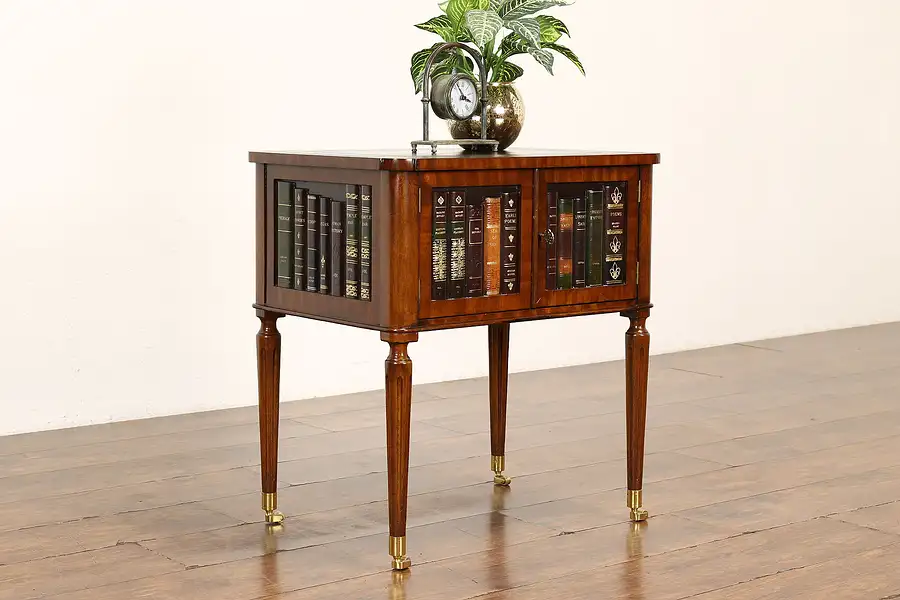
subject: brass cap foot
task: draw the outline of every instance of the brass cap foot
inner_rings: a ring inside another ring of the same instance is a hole
[[[511,478],[506,476],[501,473],[495,473],[493,483],[498,486],[509,486],[512,480]]]
[[[643,522],[648,518],[649,514],[647,510],[640,508],[636,509],[630,509],[630,518],[632,522]]]
[[[271,526],[281,525],[285,519],[284,514],[279,511],[265,511],[265,521],[266,525]]]
[[[393,558],[391,563],[393,571],[403,571],[409,569],[411,565],[411,559],[407,556],[403,556],[398,558]]]
[[[642,508],[642,490],[628,490],[626,497],[627,505],[630,510],[630,521],[637,522],[645,521],[648,517],[648,511]]]
[[[411,565],[411,560],[406,554],[406,536],[389,536],[389,552],[392,557],[392,569],[396,571],[400,571],[408,569]]]

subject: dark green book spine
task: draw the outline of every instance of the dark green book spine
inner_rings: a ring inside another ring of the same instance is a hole
[[[547,227],[550,233],[547,237],[546,246],[546,289],[551,290],[556,289],[558,284],[558,258],[557,254],[559,233],[558,228],[558,192],[552,191],[548,191],[547,222]]]
[[[604,285],[623,285],[626,281],[625,269],[626,235],[626,182],[605,185],[605,248]]]
[[[310,292],[318,292],[319,278],[318,271],[319,259],[318,246],[319,242],[318,227],[319,219],[318,215],[319,195],[308,194],[307,199],[307,249],[306,272],[306,290]]]
[[[345,247],[345,202],[334,200],[331,205],[330,248],[330,295],[335,296],[342,296],[344,289],[344,262],[342,258]]]
[[[451,205],[449,211],[448,245],[449,251],[449,275],[448,298],[454,299],[466,297],[466,211],[465,192],[455,191],[451,193]]]
[[[360,300],[371,301],[371,264],[372,242],[372,187],[367,185],[360,185],[360,192]]]
[[[294,189],[294,281],[293,288],[297,290],[304,290],[306,285],[306,273],[305,269],[306,261],[306,222],[307,200],[308,189],[304,188],[296,187]]]
[[[572,289],[573,277],[573,227],[574,223],[573,214],[573,198],[559,198],[558,205],[558,240],[557,244],[558,260],[558,289]]]
[[[345,212],[346,220],[344,231],[346,241],[344,253],[345,297],[359,299],[359,282],[360,224],[359,185],[347,185],[345,193],[346,205]]]
[[[584,197],[576,197],[574,200],[574,223],[573,246],[573,287],[578,288],[582,288],[586,286],[586,248],[587,218],[586,203]]]
[[[604,233],[604,195],[603,190],[588,190],[586,194],[588,218],[587,229],[587,286],[597,286],[603,284],[605,238]]]
[[[331,198],[324,196],[319,196],[319,294],[329,294],[331,253],[330,250],[331,202]]]
[[[289,181],[276,181],[276,200],[277,204],[276,219],[276,285],[280,287],[291,288],[293,284],[293,258],[294,222],[292,192],[293,183]]]

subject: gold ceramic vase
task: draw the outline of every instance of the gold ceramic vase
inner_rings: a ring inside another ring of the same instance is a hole
[[[487,93],[489,101],[487,111],[488,118],[487,131],[487,138],[499,141],[498,150],[502,151],[508,147],[516,140],[520,133],[524,122],[525,114],[524,106],[520,93],[512,83],[488,83]],[[477,111],[476,115],[469,119],[462,121],[449,121],[448,125],[452,139],[476,139],[481,137],[481,112]],[[476,152],[491,151],[491,146],[464,147]]]

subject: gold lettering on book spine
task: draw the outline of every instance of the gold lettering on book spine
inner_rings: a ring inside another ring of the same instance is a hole
[[[485,201],[485,225],[484,258],[485,263],[484,272],[484,280],[485,296],[498,295],[500,290],[501,276],[500,258],[501,242],[500,236],[501,232],[500,197],[487,197]]]

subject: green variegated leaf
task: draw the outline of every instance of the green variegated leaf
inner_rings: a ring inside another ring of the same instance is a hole
[[[479,49],[487,46],[488,42],[492,41],[503,25],[503,22],[497,13],[491,10],[472,10],[467,12],[465,17],[468,30],[471,35],[473,41]]]
[[[479,0],[477,8],[477,10],[490,10],[491,8],[491,1],[489,0]]]
[[[507,21],[506,26],[515,33],[531,47],[536,48],[540,48],[540,25],[535,19],[529,18],[523,18],[512,21]]]
[[[585,70],[579,58],[567,47],[557,44],[550,43],[552,44],[545,44],[544,48],[555,51],[567,58],[576,66],[583,75],[586,75]]]
[[[447,12],[447,8],[449,4],[450,0],[444,0],[438,4],[439,8],[445,13]]]
[[[431,19],[427,22],[415,25],[418,28],[430,32],[435,33],[448,42],[455,41],[454,28],[448,16],[444,15],[440,15]]]
[[[422,84],[424,77],[424,71],[426,64],[428,58],[435,49],[444,42],[438,42],[431,47],[417,52],[412,56],[410,72],[415,86],[415,92],[418,93],[422,88]],[[439,61],[442,57],[438,56],[435,61]]]
[[[446,13],[455,28],[460,30],[465,24],[465,14],[471,10],[476,10],[480,7],[481,0],[450,0],[447,9]]]
[[[540,40],[542,44],[555,42],[560,38],[562,34],[570,35],[568,28],[562,21],[554,17],[546,15],[541,15],[536,17],[536,19],[540,26]]]
[[[547,8],[554,6],[564,6],[574,3],[567,0],[505,0],[498,10],[498,14],[506,21],[516,20]]]
[[[499,55],[502,60],[514,55],[528,53],[528,44],[516,34],[513,33],[506,36],[501,42],[499,49]]]
[[[490,0],[489,4],[489,8],[493,10],[498,11],[501,5],[503,4],[504,0]]]
[[[491,81],[494,82],[511,82],[519,78],[524,74],[524,70],[519,65],[506,61],[504,61],[493,67]]]
[[[554,59],[553,55],[547,49],[541,49],[529,48],[528,52],[534,57],[536,61],[542,65],[552,76],[553,72],[552,67],[553,67]]]

